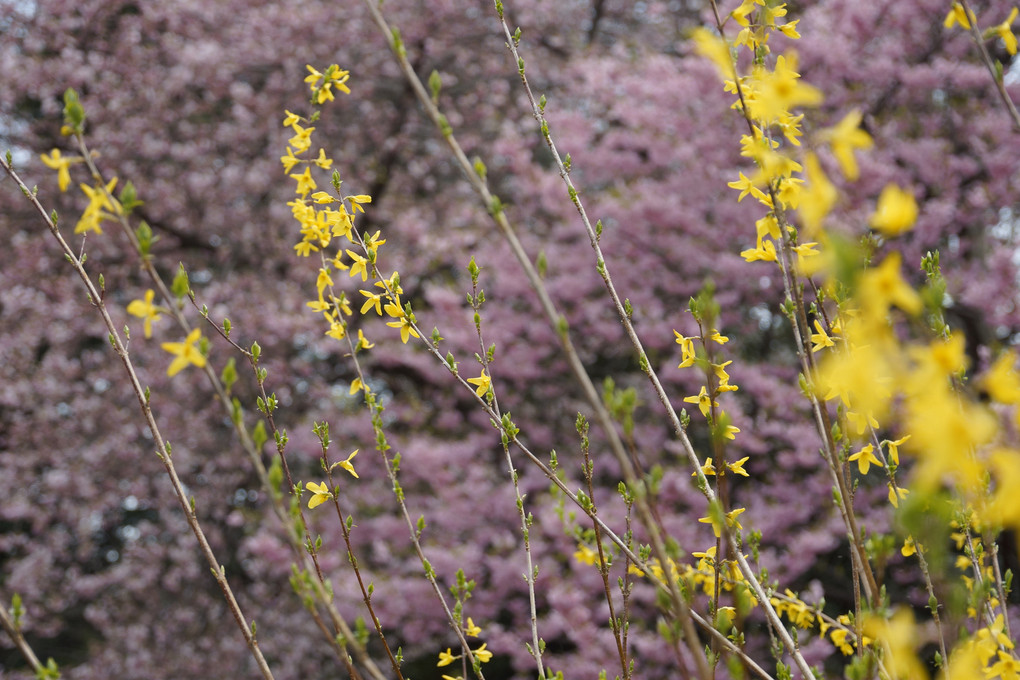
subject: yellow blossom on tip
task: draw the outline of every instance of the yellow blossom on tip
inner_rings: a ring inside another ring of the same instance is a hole
[[[148,289],[144,296],[144,300],[133,300],[127,307],[127,312],[132,315],[143,319],[145,338],[151,338],[152,324],[161,318],[161,308],[153,303],[155,291]]]
[[[471,617],[468,617],[467,622],[464,631],[467,636],[476,637],[482,632],[481,628],[475,625]]]
[[[779,142],[764,136],[758,126],[753,126],[753,135],[743,135],[741,138],[741,156],[756,159],[764,149],[774,149],[779,146]]]
[[[919,383],[919,389],[924,389],[923,383],[930,380],[941,381],[962,374],[969,362],[965,352],[965,338],[963,333],[952,333],[948,339],[936,338],[927,347],[912,347],[908,353],[916,363],[916,368],[910,379]]]
[[[331,492],[325,483],[309,482],[305,488],[313,493],[312,497],[308,500],[308,508],[313,509],[333,497]]]
[[[723,434],[724,438],[731,440],[735,440],[736,434],[741,431],[738,427],[731,425],[727,425]]]
[[[326,223],[332,227],[332,235],[339,238],[345,238],[349,239],[353,228],[353,223],[350,215],[347,211],[345,206],[341,203],[338,210],[326,209]]]
[[[302,257],[308,257],[311,252],[317,252],[318,248],[311,243],[306,241],[303,241],[295,245],[294,248],[297,254]]]
[[[315,83],[324,77],[322,73],[310,65],[306,65],[306,69],[310,72],[310,75],[305,77],[304,82],[308,83],[312,85],[311,89],[315,90]]]
[[[582,564],[591,565],[596,565],[598,562],[598,557],[596,552],[584,543],[578,545],[578,549],[574,552],[574,558]]]
[[[1020,526],[1020,496],[1017,492],[1020,484],[1020,450],[998,447],[989,456],[987,466],[990,470],[995,487],[991,497],[980,511],[981,517],[988,522],[1014,528]]]
[[[1005,626],[1003,614],[999,613],[996,617],[991,625],[985,628],[980,629],[976,634],[976,638],[982,643],[987,641],[994,648],[1002,647],[1009,650],[1013,650],[1015,646],[1011,639],[1005,633]]]
[[[936,382],[928,385],[921,391],[913,392],[904,402],[907,408],[905,427],[912,435],[912,451],[916,452],[918,465],[915,469],[914,483],[925,489],[941,484],[947,476],[953,477],[956,487],[964,492],[979,493],[984,486],[987,468],[973,456],[960,454],[975,449],[993,440],[998,431],[998,420],[984,405],[960,400],[947,384]]]
[[[198,327],[189,333],[184,342],[161,343],[162,349],[176,356],[168,368],[167,375],[172,377],[189,365],[194,365],[202,369],[206,364],[206,359],[195,345],[200,341],[201,331]]]
[[[721,386],[727,385],[729,381],[729,377],[728,373],[725,369],[727,365],[733,364],[732,360],[729,360],[721,364],[711,364],[714,373],[719,381]]]
[[[729,340],[729,338],[721,335],[717,329],[713,329],[709,337],[709,339],[721,345],[727,343]]]
[[[909,490],[901,487],[895,487],[892,483],[888,485],[888,497],[890,502],[894,508],[899,508],[899,501],[905,498],[910,493]]]
[[[795,107],[804,106],[818,106],[824,99],[820,90],[799,81],[800,76],[797,72],[797,58],[793,53],[777,57],[774,69],[770,71],[766,67],[756,66],[753,70],[753,82],[754,98],[748,102],[749,113],[757,120],[770,124]]]
[[[296,134],[288,140],[289,147],[293,147],[294,153],[300,155],[309,149],[311,144],[310,135],[316,129],[313,127],[304,128],[296,122],[290,125]]]
[[[105,189],[98,187],[92,187],[85,184],[79,185],[89,199],[89,204],[83,212],[82,216],[76,226],[74,232],[76,234],[94,231],[98,234],[103,233],[100,224],[103,219],[113,219],[115,214],[120,214],[122,210],[120,205],[115,198],[112,198],[112,192],[118,180],[115,176],[105,185]]]
[[[288,146],[286,155],[282,156],[280,159],[285,173],[289,173],[300,160],[293,155],[293,150]]]
[[[901,554],[905,557],[910,557],[916,553],[916,545],[914,540],[912,536],[907,536],[901,549]]]
[[[477,397],[484,397],[489,391],[491,387],[491,379],[484,369],[483,369],[479,377],[467,379],[467,382],[477,386],[475,390]]]
[[[368,251],[373,253],[377,252],[378,248],[382,245],[386,243],[386,239],[381,239],[380,236],[381,231],[377,231],[365,241],[365,246]]]
[[[853,352],[827,352],[820,364],[815,387],[818,395],[826,401],[839,398],[845,407],[854,409],[860,412],[871,412],[876,419],[882,419],[889,407],[892,396],[892,388],[897,378],[898,365],[886,348],[872,343],[866,343],[867,331],[858,330],[859,322],[847,326],[845,337],[852,340]],[[857,338],[862,338],[860,345],[855,342]]]
[[[449,665],[453,663],[460,655],[454,656],[451,651],[451,648],[447,648],[446,652],[441,652],[439,655],[439,662],[437,663],[437,667],[441,667]]]
[[[849,656],[854,653],[853,647],[847,640],[850,633],[848,630],[840,628],[832,630],[830,637],[832,644],[840,650],[844,655]]]
[[[746,456],[733,463],[727,463],[726,466],[731,472],[742,476],[749,477],[749,474],[744,470],[743,466],[750,458]]]
[[[364,295],[367,299],[361,308],[359,313],[363,314],[374,307],[377,314],[381,316],[382,314],[382,294],[376,294],[363,290],[359,290],[360,294]]]
[[[69,167],[71,163],[71,159],[62,156],[60,149],[54,148],[48,156],[44,154],[39,157],[45,165],[50,168],[58,171],[58,185],[61,192],[66,191],[70,181]]]
[[[976,18],[973,12],[968,13],[960,2],[954,2],[944,21],[944,27],[948,29],[959,23],[962,28],[970,30],[972,24],[976,22]]]
[[[742,0],[741,5],[731,12],[730,15],[738,24],[745,28],[749,26],[750,22],[747,17],[754,11],[756,7],[764,3],[760,0]]]
[[[900,462],[899,457],[899,452],[898,448],[912,437],[909,434],[895,441],[884,440],[883,442],[886,446],[886,449],[890,460],[898,466]]]
[[[705,417],[708,417],[711,407],[718,407],[718,403],[709,397],[705,386],[703,384],[698,395],[690,396],[684,398],[684,402],[698,404],[700,410]]]
[[[297,180],[298,184],[296,188],[296,193],[303,198],[310,192],[316,189],[317,185],[312,177],[311,178],[310,168],[306,167],[303,173],[297,174],[292,174],[288,175],[293,179]]]
[[[358,478],[359,477],[351,461],[358,453],[360,449],[355,449],[345,460],[334,463],[331,467],[331,469],[338,466],[350,473],[353,477]]]
[[[350,267],[350,276],[353,277],[360,274],[362,281],[367,280],[368,274],[368,268],[367,270],[368,259],[348,249],[346,253],[354,260],[354,264]]]
[[[337,340],[341,340],[346,337],[346,329],[344,324],[334,319],[330,319],[330,329],[324,334]]]
[[[780,118],[777,124],[785,138],[794,146],[802,146],[799,137],[804,134],[800,126],[805,114],[800,114],[795,116],[786,111]]]
[[[870,223],[871,227],[887,237],[895,237],[911,229],[916,221],[918,214],[918,206],[912,193],[893,184],[889,184],[882,191],[879,197],[875,213],[871,216]]]
[[[1017,7],[1013,7],[1005,21],[988,29],[987,33],[996,34],[1001,38],[1008,53],[1012,56],[1016,56],[1018,46],[1017,37],[1013,32],[1011,26],[1016,19],[1020,11]]]
[[[401,305],[399,296],[396,297],[385,304],[384,309],[385,313],[391,317],[398,319],[405,317],[405,312]]]
[[[924,680],[929,676],[924,664],[918,657],[915,650],[923,636],[915,624],[913,613],[909,609],[901,608],[889,618],[883,618],[875,614],[867,615],[863,622],[864,642],[868,644],[869,638],[881,641],[886,651],[883,657],[883,663],[888,670],[890,677],[917,680]]]
[[[361,349],[368,349],[372,348],[376,345],[371,342],[364,336],[363,332],[360,328],[358,331],[358,342],[356,346]]]
[[[879,429],[879,424],[872,411],[867,411],[860,413],[849,409],[846,413],[848,423],[853,426],[857,435],[862,435],[869,426],[875,429]]]
[[[783,177],[777,190],[776,196],[780,204],[783,208],[796,209],[799,204],[801,191],[804,180],[800,178],[788,177]]]
[[[813,324],[817,332],[810,335],[810,339],[813,344],[812,348],[812,352],[816,352],[828,347],[833,347],[835,344],[833,340],[821,325],[818,319],[815,319]]]
[[[901,257],[899,251],[892,251],[879,266],[864,271],[860,278],[857,296],[862,302],[865,312],[874,314],[875,318],[883,318],[891,306],[896,306],[911,315],[916,315],[922,310],[923,304],[920,297],[914,289],[900,277]]]
[[[869,149],[873,144],[871,136],[859,127],[862,121],[862,113],[857,110],[852,110],[838,123],[833,127],[826,130],[820,135],[821,139],[829,144],[844,174],[848,180],[855,181],[859,176],[859,169],[853,152],[857,149]]]
[[[352,315],[352,311],[346,298],[346,293],[341,292],[339,299],[336,296],[330,295],[331,302],[340,310],[343,315],[348,316]]]
[[[383,281],[377,281],[374,285],[383,289],[384,290],[388,289],[398,296],[402,294],[403,290],[399,284],[399,273],[395,271],[388,278]]]
[[[1015,680],[1020,677],[1020,660],[1018,660],[1011,654],[1000,649],[997,652],[998,660],[987,670],[987,677],[996,677],[1011,680]]]
[[[352,213],[364,212],[363,204],[367,204],[372,202],[372,197],[368,195],[354,195],[345,197],[351,204]]]
[[[806,264],[806,260],[813,257],[816,257],[821,253],[817,250],[818,242],[808,242],[793,247],[792,250],[798,255],[797,264],[798,271],[804,272],[810,268]]]
[[[489,662],[492,658],[493,654],[486,649],[486,644],[482,644],[478,649],[473,650],[473,654],[480,662],[485,663]]]
[[[332,83],[324,83],[318,90],[315,96],[315,98],[318,104],[322,104],[326,101],[334,101],[335,97],[332,91]]]
[[[798,19],[776,27],[781,32],[788,37],[792,39],[798,39],[802,36],[797,32],[796,27],[800,20]]]
[[[838,198],[838,193],[835,187],[829,180],[822,169],[817,157],[814,153],[808,153],[805,159],[805,173],[806,187],[801,191],[798,213],[808,234],[813,235],[819,230],[824,220],[835,204]]]
[[[708,458],[705,463],[701,467],[702,474],[706,476],[715,476],[716,472],[712,458]],[[697,471],[691,473],[692,478],[697,476]]]
[[[328,169],[332,166],[333,160],[326,157],[324,149],[320,148],[318,157],[313,161],[317,166],[323,169]]]
[[[329,274],[329,270],[326,268],[320,268],[317,276],[316,287],[321,297],[321,295],[326,287],[331,287],[335,284]]]
[[[730,182],[726,185],[741,192],[737,199],[739,203],[746,196],[750,194],[760,201],[768,200],[767,195],[755,186],[753,181],[740,172],[738,181]]]
[[[777,255],[775,246],[771,240],[763,240],[758,248],[741,251],[740,255],[748,262],[761,261],[769,261],[773,262],[777,261]]]
[[[1015,404],[1020,403],[1020,374],[1015,370],[1016,355],[1012,350],[1001,353],[982,379],[981,384],[993,400],[1002,404]]]
[[[857,461],[860,474],[865,475],[867,474],[872,464],[881,467],[881,462],[873,455],[874,447],[872,444],[868,444],[857,452],[848,457],[848,461]]]
[[[734,78],[734,68],[729,46],[724,39],[704,28],[697,28],[692,35],[695,51],[700,55],[706,57],[714,64],[721,78]]]
[[[795,172],[800,172],[804,169],[799,163],[783,153],[765,149],[755,159],[759,166],[759,170],[750,180],[756,184],[770,184],[774,182],[788,179]],[[759,199],[761,203],[767,207],[772,208],[772,202],[770,197],[766,196],[765,200]]]
[[[774,212],[769,212],[768,214],[756,221],[756,240],[759,248],[764,237],[768,236],[775,240],[779,240],[781,236],[779,224],[775,216]]]
[[[683,368],[691,366],[695,363],[696,355],[694,345],[692,339],[684,336],[674,329],[677,344],[681,345],[682,357],[682,361],[677,368]]]
[[[301,120],[300,116],[289,111],[290,110],[285,110],[286,117],[283,122],[283,127],[289,127],[297,123]]]
[[[411,336],[412,337],[419,338],[420,336],[411,324],[411,320],[404,315],[397,321],[391,322],[387,322],[387,326],[399,328],[401,336],[402,343],[406,344]]]
[[[727,525],[739,531],[744,528],[740,525],[736,518],[746,510],[746,508],[737,508],[725,514],[725,520]],[[702,523],[711,524],[716,538],[721,538],[721,529],[711,517],[698,518],[698,522]]]
[[[786,3],[773,4],[762,1],[758,3],[762,5],[761,16],[761,22],[769,27],[775,27],[775,19],[783,17],[787,15]]]

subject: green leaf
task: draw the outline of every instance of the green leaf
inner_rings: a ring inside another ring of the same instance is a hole
[[[221,381],[223,382],[226,393],[229,395],[233,386],[236,382],[238,378],[235,359],[231,356],[221,373]],[[225,328],[229,328],[229,321],[225,320],[224,324]]]
[[[182,263],[179,263],[179,269],[173,280],[171,287],[171,291],[175,297],[179,299],[189,294],[190,290],[190,285],[187,273]]]

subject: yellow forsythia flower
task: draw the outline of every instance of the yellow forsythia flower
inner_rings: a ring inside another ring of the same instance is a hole
[[[918,206],[912,193],[893,184],[889,184],[884,188],[879,197],[876,211],[872,216],[870,221],[871,227],[888,237],[894,237],[911,229],[916,221],[918,214]]]
[[[154,297],[154,291],[150,289],[145,292],[144,300],[134,300],[127,306],[127,312],[132,315],[143,319],[145,338],[151,338],[152,323],[158,321],[161,317],[161,311],[159,307],[153,303]]]
[[[313,509],[324,502],[332,498],[332,494],[325,483],[309,482],[305,487],[314,494],[312,496],[308,502],[308,508]]]
[[[201,335],[200,329],[194,328],[183,342],[177,343],[162,343],[161,348],[175,356],[167,371],[168,376],[173,376],[189,365],[195,365],[201,368],[206,365],[206,359],[195,345],[199,342]]]

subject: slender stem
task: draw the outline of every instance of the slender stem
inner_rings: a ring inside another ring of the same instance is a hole
[[[530,521],[527,515],[524,497],[520,490],[518,473],[514,465],[508,441],[504,440],[502,446],[508,470],[514,489],[518,514],[520,518],[526,565],[525,580],[528,588],[531,635],[531,653],[535,661],[538,678],[546,678],[542,647],[538,630],[538,614],[535,584],[537,566],[533,562],[530,540]],[[483,371],[491,376],[488,354],[482,332],[481,321],[481,305],[477,283],[477,278],[474,278],[471,301],[476,320],[476,331]],[[492,407],[496,414],[501,415],[495,390],[492,388]],[[502,421],[501,417],[497,420]]]
[[[513,228],[483,179],[476,172],[449,128],[449,124],[438,110],[407,58],[402,45],[397,40],[374,0],[364,0],[377,26],[388,41],[401,68],[433,123],[441,130],[449,148],[485,207],[489,210],[498,229],[510,247],[539,299],[541,308],[551,326],[555,329],[571,372],[581,388],[608,440],[609,446],[621,469],[624,480],[635,491],[645,486],[636,474],[611,418],[581,360],[570,338],[565,318],[560,314]],[[684,631],[685,642],[698,668],[698,676],[706,680],[710,680],[712,674],[695,629],[690,607],[677,584],[670,578],[665,585]],[[664,566],[670,562],[661,528],[653,521],[653,514],[643,493],[637,493],[635,504],[642,524],[648,534],[653,554]],[[690,453],[694,461],[698,458],[691,447]]]
[[[4,629],[38,677],[40,677],[45,668],[38,658],[31,646],[21,632],[20,627],[15,622],[4,605],[0,605],[0,626]]]
[[[346,646],[350,647],[354,657],[368,669],[374,680],[386,680],[384,676],[354,635],[352,630],[333,603],[324,585],[324,577],[315,556],[307,553],[286,508],[270,483],[267,471],[242,418],[234,418],[234,406],[219,377],[208,361],[202,369],[234,427],[243,448],[272,504],[274,513],[284,528],[292,550],[297,558],[303,561],[305,569],[316,574],[319,580],[313,590],[316,597],[326,608],[334,625],[335,633],[340,633],[346,642],[344,647],[337,648],[335,634],[328,635],[331,645],[338,650],[338,659],[352,672]],[[138,256],[142,267],[166,304],[170,314],[186,335],[191,332],[192,326],[175,302],[175,298],[148,256],[143,253],[140,243],[125,214],[119,211],[115,216],[121,230]],[[80,152],[93,179],[111,204],[117,200],[108,191],[83,136],[79,133],[76,138]],[[251,352],[232,341],[222,329],[205,316],[210,325],[228,342],[248,359],[259,383],[262,398],[266,400],[266,394],[258,374]],[[294,487],[286,457],[282,448],[277,448],[290,490]],[[273,434],[277,429],[270,413],[267,419]],[[189,300],[197,307],[194,297],[189,293]],[[307,543],[309,539],[306,528],[303,542]],[[302,513],[302,526],[307,527]]]
[[[1004,79],[1001,73],[1001,69],[997,69],[985,45],[985,41],[976,23],[976,16],[971,9],[968,0],[959,0],[966,14],[970,27],[969,32],[977,48],[982,61],[988,70],[996,89],[998,95],[1011,119],[1014,131],[1020,134],[1020,114],[1005,87]]]
[[[158,427],[151,409],[146,391],[141,385],[127,349],[123,343],[103,299],[105,292],[97,289],[83,266],[81,257],[77,256],[64,239],[57,227],[38,200],[4,159],[0,159],[0,165],[16,183],[38,212],[79,276],[93,306],[97,308],[109,332],[109,339],[124,367],[141,410],[156,444],[156,454],[160,459],[169,478],[175,495],[187,522],[192,531],[235,620],[263,677],[269,680],[273,675],[258,645],[253,629],[249,626],[225,576],[225,569],[217,560],[200,525],[192,503],[189,499],[172,461],[171,452]]]

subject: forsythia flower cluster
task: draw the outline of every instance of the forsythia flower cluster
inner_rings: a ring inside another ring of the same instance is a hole
[[[450,665],[455,661],[462,658],[463,655],[454,655],[451,648],[447,648],[444,652],[440,652],[437,667],[444,667]],[[483,644],[470,652],[481,663],[488,663],[493,658],[493,653],[486,649],[487,644]],[[482,629],[474,623],[472,619],[468,616],[467,624],[463,629],[464,634],[469,637],[476,637],[481,634]],[[462,680],[462,676],[452,676],[443,674],[441,677],[445,680]]]
[[[354,313],[345,294],[334,292],[334,272],[347,271],[350,278],[374,279],[373,288],[358,290],[365,299],[359,311],[364,314],[371,310],[390,318],[388,325],[398,329],[404,344],[412,337],[419,337],[409,305],[402,304],[398,272],[383,280],[377,270],[379,248],[386,243],[379,231],[370,236],[363,236],[355,229],[355,218],[372,199],[369,195],[335,195],[319,189],[312,175],[312,165],[327,171],[334,164],[321,147],[314,159],[301,158],[311,149],[311,137],[316,128],[310,124],[318,118],[317,114],[309,120],[287,110],[283,125],[291,128],[294,134],[289,140],[285,155],[280,158],[285,172],[297,182],[295,192],[298,196],[288,204],[295,219],[299,222],[301,239],[294,247],[298,255],[307,257],[314,253],[320,253],[321,264],[316,281],[317,297],[306,304],[310,309],[323,315],[330,329],[325,333],[339,341],[347,336],[346,318]],[[313,105],[334,100],[331,88],[335,86],[346,94],[351,91],[345,86],[350,74],[334,65],[321,72],[308,65],[309,76],[305,79],[311,89]],[[356,349],[366,349],[372,346],[360,330]],[[326,253],[337,238],[353,247],[341,245],[330,258]],[[338,194],[341,183],[338,172],[333,172],[333,185]],[[291,173],[298,164],[305,166],[301,173]],[[352,392],[365,386],[358,381]]]
[[[1020,449],[1008,443],[995,411],[960,390],[968,364],[963,337],[942,327],[936,340],[906,345],[894,326],[896,319],[920,320],[926,307],[921,295],[901,276],[901,258],[895,251],[848,275],[846,261],[871,260],[873,250],[912,229],[920,214],[913,192],[891,183],[881,191],[868,224],[872,231],[869,251],[859,255],[826,232],[825,221],[840,196],[814,151],[801,152],[802,119],[796,108],[821,104],[821,92],[800,81],[795,53],[781,54],[768,66],[769,36],[777,31],[792,39],[799,37],[794,22],[780,24],[786,5],[763,0],[745,0],[730,15],[742,28],[732,44],[703,28],[693,36],[697,50],[714,63],[737,109],[746,117],[751,130],[741,139],[741,154],[752,161],[756,169],[728,184],[739,192],[738,202],[751,195],[766,210],[755,226],[755,247],[740,253],[748,261],[774,262],[787,278],[825,276],[818,299],[812,305],[807,385],[823,402],[835,404],[839,427],[835,438],[863,478],[875,469],[884,471],[890,504],[897,508],[910,492],[897,481],[901,448],[915,455],[913,483],[928,495],[950,480],[967,510],[968,529],[985,530],[1020,526]],[[861,174],[854,154],[872,147],[871,137],[861,128],[862,114],[853,110],[839,122],[814,137],[815,143],[829,152],[847,181],[856,181]],[[1005,351],[976,382],[995,403],[1007,407],[1016,427],[1020,427],[1020,379],[1015,352]],[[917,677],[915,647],[907,643],[914,621],[896,617],[869,623],[869,630],[879,631],[894,677]],[[1020,668],[1012,659],[1012,646],[1004,636],[994,644],[975,643],[973,654],[981,673],[963,677],[992,677],[1005,669],[1015,678]],[[788,599],[772,601],[795,625],[810,625],[814,616],[790,594]],[[1019,11],[1014,8],[1005,22],[984,31],[984,39],[1000,37],[1011,55],[1017,51],[1011,26]],[[839,619],[829,638],[845,655],[853,653],[850,620]],[[969,30],[977,18],[956,2],[945,19],[946,29],[958,24]],[[716,407],[715,396],[703,387],[699,395],[687,398],[708,418]],[[750,70],[740,75],[731,49],[743,45],[753,55]],[[696,359],[692,343],[678,333],[677,340],[683,348],[683,366],[693,365]],[[882,438],[879,434],[895,418],[901,426],[897,437]],[[923,553],[924,547],[908,537],[902,554]],[[972,641],[998,638],[984,627]],[[987,596],[983,604],[991,613],[1001,604]],[[926,268],[930,278],[937,276],[937,259]],[[960,559],[977,571],[975,557]],[[709,462],[703,472],[716,472]]]
[[[100,183],[95,186],[79,185],[89,201],[74,230],[76,234],[92,232],[102,234],[101,221],[106,220],[116,220],[125,218],[126,212],[120,201],[112,193],[119,180],[115,177],[105,184]],[[205,343],[199,328],[191,330],[183,342],[166,342],[161,344],[162,349],[175,356],[167,370],[167,376],[172,377],[188,366],[194,365],[200,368],[206,366]],[[149,288],[142,299],[132,300],[127,307],[127,313],[143,320],[144,338],[152,338],[152,324],[160,320],[165,310],[154,302],[155,292]],[[49,154],[43,154],[40,158],[46,166],[57,171],[59,189],[64,192],[70,184],[70,165],[84,162],[85,158],[64,156],[59,149],[54,148]],[[121,196],[121,200],[130,200],[135,205],[141,204],[134,197],[130,181]],[[129,191],[133,198],[124,198]]]

